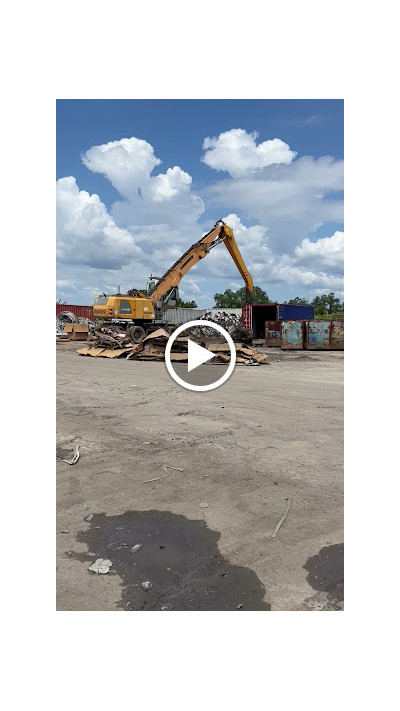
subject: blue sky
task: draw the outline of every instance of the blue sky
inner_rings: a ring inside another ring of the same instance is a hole
[[[58,270],[57,297],[72,303],[91,303],[97,292],[117,287],[143,286],[148,272],[162,272],[218,218],[229,217],[255,283],[265,288],[271,299],[284,300],[300,294],[342,290],[343,254],[343,102],[339,100],[152,100],[61,100],[57,102],[57,194]],[[195,298],[199,306],[212,306],[214,292],[242,285],[222,245],[183,279],[181,289],[185,298]]]

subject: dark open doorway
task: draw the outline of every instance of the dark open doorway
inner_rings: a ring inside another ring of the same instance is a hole
[[[257,339],[265,339],[265,321],[274,321],[278,320],[278,306],[275,302],[271,304],[252,304],[252,321],[253,337]]]

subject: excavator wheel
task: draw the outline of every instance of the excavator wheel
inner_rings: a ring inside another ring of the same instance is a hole
[[[136,344],[141,342],[144,339],[145,335],[145,330],[140,326],[139,326],[134,325],[129,328],[128,333],[129,336],[132,342]]]

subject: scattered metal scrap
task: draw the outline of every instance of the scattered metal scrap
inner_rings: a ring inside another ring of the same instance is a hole
[[[112,560],[99,558],[94,563],[89,566],[88,570],[99,574],[104,574],[108,573],[110,568],[113,565],[111,561]]]
[[[137,553],[142,547],[142,544],[138,543],[139,544],[134,545],[129,552],[133,554]]]
[[[241,315],[227,313],[224,311],[209,310],[198,319],[201,320],[206,320],[221,325],[231,336],[235,342],[243,342],[249,344],[253,341],[253,336],[252,331],[244,327]],[[198,337],[207,336],[212,337],[215,333],[211,327],[196,327]],[[196,333],[195,328],[192,333]]]
[[[71,465],[75,464],[78,460],[80,455],[79,452],[79,445],[73,450],[73,454],[70,459],[66,459],[56,455],[56,459],[63,462],[67,463],[67,464]]]
[[[149,480],[144,480],[143,483],[148,483],[156,481],[160,481],[161,480],[169,477],[169,472],[168,474],[158,477],[153,478]]]
[[[291,506],[292,500],[291,498],[287,498],[286,501],[287,501],[286,510],[284,514],[279,521],[271,537],[273,538],[275,537],[286,518],[289,512]]]
[[[65,325],[73,323],[86,324],[88,325],[89,332],[95,327],[95,323],[88,318],[78,317],[72,312],[68,311],[62,311],[56,318],[56,339],[67,339],[67,335],[65,332]]]

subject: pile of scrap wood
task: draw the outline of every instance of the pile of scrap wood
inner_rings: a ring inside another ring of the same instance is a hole
[[[107,340],[102,341],[103,337],[96,338],[94,347],[83,348],[77,351],[81,355],[100,357],[116,358],[125,357],[126,359],[160,361],[164,361],[166,345],[171,335],[161,328],[149,334],[140,344],[133,344],[124,340],[108,344]],[[235,344],[236,350],[236,364],[241,365],[258,365],[267,363],[267,355],[241,344]],[[215,353],[215,357],[208,361],[209,364],[228,364],[230,360],[230,351],[228,343],[219,343],[209,344],[201,343],[202,346]],[[188,337],[179,337],[174,340],[171,350],[170,357],[171,361],[188,362]],[[108,337],[111,334],[103,334]]]
[[[236,350],[236,365],[254,365],[267,364],[267,355],[242,344],[235,344]],[[230,360],[230,349],[228,344],[210,344],[206,347],[217,355],[208,362],[211,364],[227,364]]]

